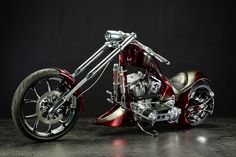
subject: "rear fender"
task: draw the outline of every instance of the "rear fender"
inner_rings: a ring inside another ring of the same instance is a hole
[[[67,81],[68,82],[69,82],[72,88],[77,85],[77,82],[73,77],[71,73],[64,69],[55,68],[60,72],[60,76],[61,74]],[[84,111],[83,110],[84,104],[84,98],[82,94],[79,99],[76,100],[80,100],[76,103],[80,105],[80,112]],[[81,89],[78,89],[74,94],[75,96],[79,96],[81,93]]]
[[[183,108],[181,109],[186,108],[187,104],[188,104],[188,100],[190,91],[194,89],[200,85],[209,85],[209,84],[211,81],[208,77],[204,75],[200,72],[196,71],[194,74],[194,78],[192,82],[191,82],[189,86],[188,86],[183,90],[179,93],[178,100],[178,107]]]

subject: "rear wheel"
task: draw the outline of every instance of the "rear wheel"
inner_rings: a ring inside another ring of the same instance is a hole
[[[43,69],[38,71],[37,71],[30,75],[25,79],[22,82],[18,87],[14,95],[12,102],[12,116],[15,124],[24,135],[29,138],[33,140],[40,141],[48,141],[56,139],[62,136],[68,132],[73,126],[76,122],[78,118],[79,104],[77,104],[77,100],[75,96],[73,96],[69,99],[52,115],[48,114],[49,109],[58,98],[61,94],[70,88],[70,83],[60,74],[58,70],[54,69]],[[78,103],[81,101],[78,98]]]
[[[214,107],[214,97],[213,99],[214,94],[210,88],[209,85],[205,84],[204,84],[197,86],[197,87],[190,91],[189,99],[189,103],[185,113],[186,119],[192,127],[200,124],[206,119],[208,115],[213,113]]]

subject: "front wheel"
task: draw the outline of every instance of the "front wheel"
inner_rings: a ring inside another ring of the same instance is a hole
[[[12,102],[12,114],[13,120],[18,129],[27,137],[33,140],[38,141],[49,141],[54,140],[62,136],[68,132],[72,128],[76,122],[78,118],[79,107],[80,99],[78,99],[78,103],[76,98],[77,97],[73,96],[64,103],[54,114],[49,116],[48,112],[50,108],[53,104],[60,96],[64,92],[70,88],[71,86],[67,79],[61,75],[59,71],[55,69],[43,69],[33,73],[23,80],[15,92]]]

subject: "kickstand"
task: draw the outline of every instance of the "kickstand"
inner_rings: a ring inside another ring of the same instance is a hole
[[[158,132],[155,130],[154,130],[151,132],[146,130],[138,123],[137,122],[138,127],[145,133],[150,135],[154,137],[157,137],[158,136]]]

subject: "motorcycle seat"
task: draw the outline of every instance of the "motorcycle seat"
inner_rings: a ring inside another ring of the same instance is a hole
[[[181,72],[179,73],[173,77],[169,80],[172,85],[172,87],[173,85],[175,89],[179,91],[185,87],[186,87],[186,86],[188,83],[188,76],[185,72]]]

